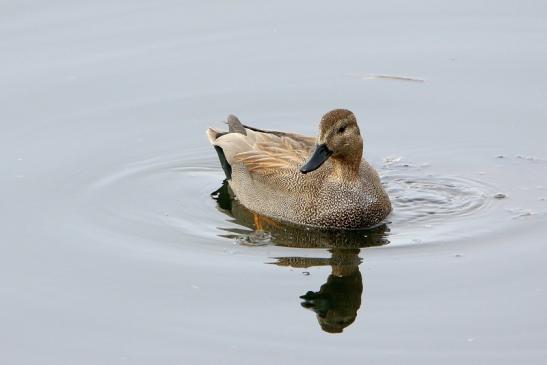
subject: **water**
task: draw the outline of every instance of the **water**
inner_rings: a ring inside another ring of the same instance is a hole
[[[306,363],[335,360],[347,363],[543,363],[547,355],[545,223],[547,219],[546,70],[547,8],[539,1],[514,6],[511,2],[446,4],[397,2],[385,5],[354,2],[335,8],[317,3],[256,5],[252,2],[189,4],[168,1],[88,4],[60,1],[44,4],[31,1],[2,6],[0,17],[1,68],[0,119],[2,249],[0,289],[0,354],[9,364],[109,363]],[[253,126],[315,135],[320,115],[337,106],[355,111],[365,140],[365,156],[378,170],[395,207],[385,224],[372,230],[345,233],[302,229],[263,221],[264,231],[257,231],[249,212],[232,200],[215,154],[204,134],[208,126],[222,127],[222,119],[231,112]]]

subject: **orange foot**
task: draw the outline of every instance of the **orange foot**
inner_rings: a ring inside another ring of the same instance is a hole
[[[257,231],[263,231],[263,228],[261,222],[261,218],[259,214],[253,213],[254,223],[256,232]]]
[[[279,224],[274,220],[270,218],[262,216],[256,213],[253,213],[254,222],[255,228],[258,231],[264,231],[263,226],[264,224],[275,227],[279,227]]]

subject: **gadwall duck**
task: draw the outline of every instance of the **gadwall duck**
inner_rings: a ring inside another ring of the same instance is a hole
[[[391,211],[391,203],[374,168],[363,159],[363,140],[354,114],[348,110],[336,109],[325,114],[320,121],[320,132],[317,138],[304,136],[297,134],[263,130],[243,125],[233,114],[228,117],[229,132],[223,132],[210,128],[206,131],[210,141],[216,150],[230,186],[239,201],[252,212],[284,222],[324,228],[345,229],[355,229],[371,227],[381,223]]]

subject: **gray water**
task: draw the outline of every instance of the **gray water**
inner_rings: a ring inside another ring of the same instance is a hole
[[[0,4],[0,154],[1,158],[0,357],[5,364],[226,364],[387,363],[512,363],[543,364],[547,358],[546,224],[547,220],[547,42],[547,6],[542,2],[393,2],[297,3],[135,1],[41,2],[31,0]],[[224,175],[204,133],[208,126],[222,127],[222,120],[231,112],[253,126],[316,135],[320,115],[337,106],[353,110],[365,138],[365,158],[377,168],[396,208],[384,225],[370,232],[334,233],[271,226],[258,233],[245,210],[222,187]]]

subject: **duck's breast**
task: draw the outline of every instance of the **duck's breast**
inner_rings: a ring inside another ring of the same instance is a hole
[[[346,185],[340,184],[333,184],[330,186],[326,183],[319,200],[317,207],[318,211],[316,225],[348,229],[365,228],[373,226],[381,222],[388,215],[391,210],[389,199],[386,194],[381,185],[371,184],[367,180],[359,183]]]

